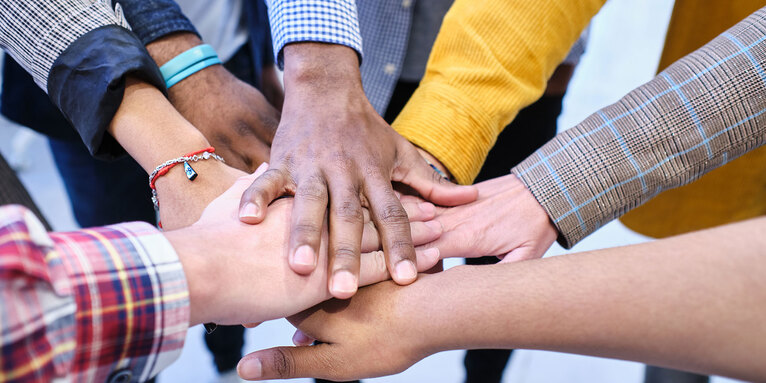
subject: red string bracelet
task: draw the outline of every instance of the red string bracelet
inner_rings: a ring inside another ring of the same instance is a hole
[[[208,147],[165,162],[155,168],[153,172],[149,176],[149,183],[152,193],[152,201],[156,210],[159,211],[159,203],[156,190],[155,183],[158,178],[166,174],[175,166],[182,163],[187,177],[191,182],[198,176],[197,172],[193,169],[189,163],[213,158],[225,163],[224,159],[214,153],[216,148],[212,147]]]

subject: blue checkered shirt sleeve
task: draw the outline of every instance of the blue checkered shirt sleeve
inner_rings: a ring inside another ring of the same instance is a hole
[[[763,8],[701,48],[673,64],[651,81],[631,92],[619,101],[595,113],[573,128],[561,133],[512,170],[529,189],[547,212],[559,231],[559,243],[568,248],[601,226],[643,203],[665,190],[689,183],[706,173],[766,143],[766,8]]]
[[[320,42],[344,45],[354,49],[362,59],[362,41],[359,27],[356,4],[353,0],[266,0],[269,7],[269,16],[272,32],[274,52],[279,68],[284,68],[282,50],[286,44],[298,42]]]

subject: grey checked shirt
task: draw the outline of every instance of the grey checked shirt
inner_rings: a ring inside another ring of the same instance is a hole
[[[17,0],[2,0],[0,4],[0,48],[6,51],[26,70],[32,75],[35,81],[46,92],[48,76],[53,63],[70,44],[86,33],[100,27],[108,25],[119,25],[128,28],[119,6],[113,9],[110,0],[58,0],[54,1],[44,0],[23,1]]]

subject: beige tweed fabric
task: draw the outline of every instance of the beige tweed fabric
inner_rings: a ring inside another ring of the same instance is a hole
[[[703,47],[673,64],[649,82],[631,92],[619,101],[595,113],[576,126],[560,134],[512,170],[530,190],[545,209],[559,230],[559,243],[569,248],[600,227],[665,190],[683,185],[766,142],[766,8],[762,8]]]

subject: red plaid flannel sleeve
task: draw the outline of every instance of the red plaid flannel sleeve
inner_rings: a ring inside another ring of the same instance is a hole
[[[143,381],[153,376],[177,358],[181,351],[189,321],[188,289],[181,265],[173,248],[156,229],[146,223],[130,223],[66,233],[47,233],[31,212],[20,206],[0,207],[0,358],[0,382],[48,382],[58,379],[79,382],[102,382],[121,377],[125,381]]]

